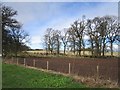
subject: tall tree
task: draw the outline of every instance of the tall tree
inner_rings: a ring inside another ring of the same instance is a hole
[[[45,35],[44,36],[44,41],[45,39],[44,43],[46,44],[46,48],[49,52],[50,50],[52,54],[54,50],[55,51],[56,51],[58,55],[60,51],[60,44],[61,46],[60,37],[60,33],[62,33],[58,30],[53,30],[52,28],[48,28],[46,31]]]
[[[60,53],[60,49],[61,41],[60,43],[61,37],[61,32],[59,30],[55,30],[53,33],[52,41],[56,44],[54,44],[54,48],[57,52],[58,55]]]
[[[95,48],[95,52],[97,56],[100,56],[102,54],[103,57],[105,53],[106,44],[109,42],[110,42],[111,52],[111,56],[113,56],[113,43],[117,40],[118,40],[119,37],[118,32],[119,34],[119,29],[118,25],[117,20],[115,17],[111,16],[106,16],[102,17],[96,17],[92,20],[88,20],[87,23],[87,36],[88,34],[90,38],[89,42],[90,41],[92,49]],[[93,51],[92,54],[93,56]]]
[[[92,20],[88,19],[87,22],[87,26],[86,24],[87,30],[86,31],[86,35],[90,37],[89,38],[88,42],[90,42],[90,48],[92,56],[93,56],[94,52],[94,44],[93,39],[94,41],[93,36],[94,36],[93,29],[94,31],[92,24],[93,26],[93,24]]]
[[[68,30],[69,29],[64,29],[64,36],[62,33],[61,38],[61,39],[63,43],[64,49],[64,56],[65,54],[67,45],[69,37]]]
[[[83,33],[85,29],[85,23],[82,21],[78,21],[78,20],[74,22],[75,23],[71,25],[71,26],[75,33],[75,35],[78,41],[77,43],[78,51],[78,52],[81,57],[81,50],[83,37]]]
[[[52,53],[53,52],[54,44],[53,40],[52,39],[53,34],[54,30],[51,28],[47,28],[47,29],[44,36],[44,40],[46,51],[50,51]]]
[[[94,33],[93,36],[93,40],[95,48],[95,53],[96,55],[94,56],[101,56],[101,39],[100,37],[99,39],[100,35],[99,31],[100,32],[99,26],[100,28],[100,24],[101,22],[100,17],[95,17],[93,20],[94,29],[93,32]]]
[[[108,32],[107,37],[109,44],[110,42],[111,56],[113,56],[113,43],[116,41],[120,42],[120,34],[119,36],[120,30],[120,24],[118,22],[118,18],[115,16],[109,16],[105,17],[107,18],[108,25],[107,32]]]
[[[14,38],[14,34],[12,33],[13,31],[13,27],[14,29],[14,30],[18,30],[19,29],[20,31],[21,25],[21,24],[13,17],[17,15],[17,11],[16,11],[10,7],[3,5],[0,7],[2,11],[2,52],[3,56],[5,56],[9,54],[9,53],[13,53],[13,51],[15,44],[14,46],[15,42],[14,44],[15,39]],[[24,42],[19,42],[22,43]],[[23,44],[22,46],[24,46]]]
[[[10,34],[10,30],[12,27],[17,28],[18,28],[19,24],[17,20],[11,17],[15,17],[13,16],[17,15],[17,11],[15,11],[10,7],[6,6],[2,6],[1,8],[2,12],[2,48],[3,56],[6,56],[11,50],[10,46],[12,45],[13,40],[12,39],[12,35]]]
[[[104,56],[105,49],[106,45],[107,35],[107,22],[106,17],[101,17],[100,20],[100,24],[98,28],[98,32],[100,35],[99,34],[100,42],[100,46],[101,52],[99,52],[103,54],[101,55]]]
[[[69,48],[71,48],[71,52],[72,50],[75,56],[76,48],[76,38],[74,30],[71,28],[69,28],[68,31],[69,36],[68,40],[69,44]]]
[[[27,42],[29,42],[29,37],[28,33],[27,33],[23,30],[20,28],[12,28],[11,31],[12,38],[13,40],[13,46],[14,44],[15,48],[13,48],[13,50],[15,54],[16,58],[18,54],[18,52],[20,52],[25,49],[24,46],[26,47],[25,44]],[[20,25],[20,27],[21,27],[21,26]]]

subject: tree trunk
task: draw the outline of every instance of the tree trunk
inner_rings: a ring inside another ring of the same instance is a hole
[[[91,50],[92,53],[92,57],[93,55],[93,51],[94,53],[93,48],[93,42],[91,42],[92,52]]]
[[[105,45],[103,45],[102,55],[104,58],[104,51]]]
[[[102,43],[100,43],[99,48],[99,56],[101,56],[102,48]]]
[[[81,56],[81,48],[79,46],[79,56]]]
[[[85,44],[83,40],[82,39],[83,48],[82,52],[83,50],[83,57],[85,54]]]
[[[81,39],[79,42],[79,56],[81,56]]]
[[[57,40],[58,42],[57,50],[57,54],[59,54],[59,49],[60,45],[59,40]]]
[[[66,51],[66,45],[64,45],[64,56],[66,53],[65,54]]]
[[[16,45],[15,52],[15,56],[17,59],[18,49],[18,42],[16,40]]]
[[[85,55],[85,48],[83,46],[83,55]]]
[[[113,56],[113,43],[111,41],[111,48],[110,46],[111,50],[111,56]]]
[[[105,43],[103,43],[103,46],[102,55],[104,58],[105,47]]]
[[[75,54],[75,39],[74,42],[74,46],[73,44],[74,48],[74,56]]]
[[[53,54],[53,50],[52,49],[50,50],[51,54]]]
[[[95,54],[96,52],[95,56],[99,56],[99,45],[100,44],[96,43],[96,50]]]

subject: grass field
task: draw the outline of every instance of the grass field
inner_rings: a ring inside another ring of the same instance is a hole
[[[71,78],[59,75],[58,75],[47,73],[40,71],[26,68],[14,65],[7,64],[3,64],[3,68],[1,69],[3,69],[2,86],[4,88],[85,88],[86,86],[76,82]]]

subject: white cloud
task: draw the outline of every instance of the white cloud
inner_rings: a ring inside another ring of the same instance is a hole
[[[30,44],[26,44],[29,46],[33,49],[38,49],[43,47],[41,45],[42,41],[41,36],[39,36],[35,35],[37,36],[33,36],[32,35]]]
[[[87,7],[84,7],[80,8],[80,9],[77,15],[70,17],[65,17],[65,16],[60,18],[52,19],[54,20],[50,21],[45,25],[41,28],[38,29],[45,30],[48,28],[52,28],[60,30],[63,30],[63,28],[69,28],[70,26],[75,20],[83,18],[82,17],[82,15],[86,15],[86,19],[95,17],[96,16],[112,15],[116,15],[117,17],[117,7],[118,9],[117,3],[115,4],[110,3],[110,5],[108,4],[104,4],[101,6],[96,6],[96,8],[89,8],[89,11]],[[89,39],[87,38],[89,37],[85,36],[86,39]]]
[[[118,4],[116,3],[104,3],[104,4],[96,6],[95,8],[91,7],[87,8],[83,8],[82,13],[82,14],[86,15],[86,18],[93,18],[97,16],[101,16],[110,15],[116,15],[117,17],[118,13]],[[80,14],[81,14],[81,13],[80,12]]]
[[[42,21],[40,22],[44,21],[42,22],[49,20],[50,18],[54,18],[53,19],[52,23],[50,20],[48,24],[50,23],[51,24],[53,23],[53,25],[52,26],[56,27],[57,28],[62,28],[64,26],[69,26],[65,24],[70,23],[72,22],[70,21],[74,22],[71,20],[75,20],[73,18],[79,19],[78,18],[82,19],[81,18],[82,15],[86,15],[86,18],[92,18],[96,16],[101,16],[109,14],[114,15],[118,15],[118,7],[116,2],[116,4],[112,3],[108,4],[109,3],[105,4],[107,3],[100,5],[96,6],[95,8],[91,7],[83,6],[84,7],[76,8],[78,12],[75,13],[77,14],[73,17],[66,17],[62,16],[66,12],[61,12],[63,11],[62,8],[62,4],[58,5],[59,4],[52,4],[52,5],[49,3],[27,3],[23,2],[25,3],[6,3],[6,4],[11,6],[17,10],[18,12],[18,14],[17,19],[24,24],[32,22],[31,23],[38,21]],[[58,19],[60,18],[53,17],[55,16],[59,16],[57,15],[61,15],[62,18]],[[55,21],[57,23],[55,24],[54,24]],[[89,4],[87,5],[89,6]],[[64,25],[63,23],[64,21]],[[61,26],[62,26],[62,27],[59,27]],[[72,13],[71,14],[72,16]]]
[[[17,9],[18,13],[17,19],[21,22],[23,23],[25,29],[30,32],[32,38],[31,39],[31,45],[32,47],[36,46],[40,46],[41,41],[44,33],[47,28],[52,28],[60,30],[63,30],[63,28],[67,28],[71,26],[69,25],[72,24],[75,20],[83,18],[82,17],[82,15],[86,15],[86,19],[95,17],[96,16],[113,15],[118,15],[118,5],[114,3],[104,3],[100,5],[98,5],[94,8],[89,6],[89,4],[85,6],[74,8],[75,14],[73,13],[71,13],[71,18],[68,14],[68,16],[65,16],[66,12],[63,10],[62,5],[63,4],[52,4],[52,5],[49,3],[27,3],[23,2],[25,3],[7,3],[5,4],[12,6],[16,11]],[[40,22],[38,21],[42,22],[46,22],[42,25],[38,24],[39,25],[35,25],[35,27],[32,27],[34,23],[35,24]],[[88,39],[88,37],[86,36],[83,38]],[[34,2],[37,2],[39,0],[34,0]],[[32,0],[26,0],[30,2]],[[71,11],[72,10],[72,6],[71,5],[70,9],[71,7]],[[19,1],[23,1],[21,0],[16,0]],[[11,0],[9,1],[13,1],[15,0]],[[10,0],[5,0],[8,1]],[[73,0],[69,0],[71,1]]]
[[[31,39],[31,44],[40,44],[41,40],[41,37],[39,36],[32,36]]]
[[[12,7],[13,8],[18,11],[18,15],[16,16],[18,20],[24,24],[28,23],[32,22],[30,23],[37,21],[42,21],[40,22],[47,20],[52,17],[55,16],[59,15],[61,8],[60,10],[62,4],[61,2],[61,5],[58,5],[54,3],[50,4],[52,3],[47,3],[43,2],[39,3],[35,2],[28,2],[30,3],[26,2],[22,2],[18,3],[17,2],[13,2],[9,3],[11,2],[6,2],[5,4]]]

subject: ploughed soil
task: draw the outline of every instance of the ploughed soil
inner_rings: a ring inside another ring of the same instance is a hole
[[[45,69],[47,69],[47,60],[48,62],[48,69],[51,70],[63,73],[69,73],[69,66],[70,68],[70,74],[87,77],[91,77],[95,78],[96,77],[100,79],[107,80],[118,81],[118,73],[119,75],[118,70],[119,70],[118,67],[120,68],[119,62],[118,58],[73,58],[63,57],[65,58],[61,57],[49,57],[35,58],[31,57],[29,58],[24,58],[26,59],[25,64],[26,62],[26,65],[30,66],[34,66],[34,59],[35,61],[35,67]],[[23,58],[19,58],[18,63],[20,64],[24,64],[24,60]],[[16,62],[16,60],[13,61]]]
[[[120,83],[119,76],[120,78],[120,60],[117,58],[86,58],[81,58],[59,57],[40,57],[38,58],[34,57],[30,57],[28,58],[18,58],[18,63],[16,58],[10,59],[7,59],[8,63],[13,63],[18,64],[16,63],[23,65],[35,67],[43,69],[46,69],[66,74],[73,75],[76,81],[83,83],[85,83],[90,86],[97,87],[101,86],[108,87],[117,87],[118,83]]]

